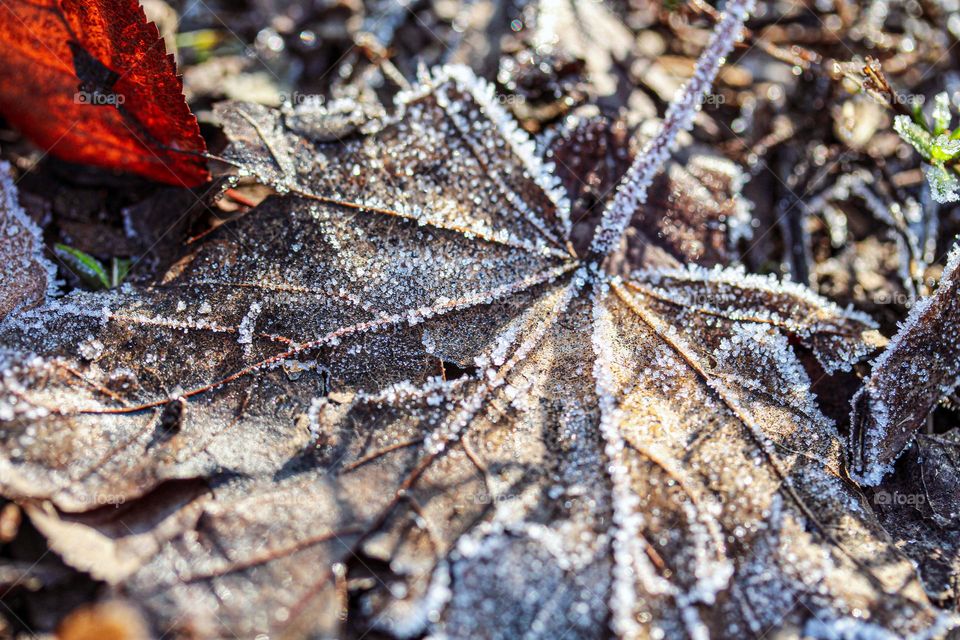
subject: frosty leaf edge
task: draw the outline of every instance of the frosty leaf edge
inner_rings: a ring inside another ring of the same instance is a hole
[[[960,345],[956,339],[960,327],[960,244],[955,244],[948,255],[942,278],[936,292],[916,302],[885,350],[872,363],[872,373],[852,400],[850,454],[852,476],[864,485],[878,485],[892,470],[893,464],[912,443],[914,434],[939,401],[960,384]]]

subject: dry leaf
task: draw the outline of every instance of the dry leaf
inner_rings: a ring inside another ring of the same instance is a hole
[[[917,434],[916,445],[903,457],[906,464],[898,465],[898,470],[869,494],[880,521],[896,543],[916,564],[928,595],[942,602],[954,603],[958,600],[957,577],[960,567],[960,529],[956,525],[960,506],[960,496],[957,489],[960,477],[960,433],[955,429],[939,435]]]
[[[155,287],[112,294],[79,294],[6,323],[3,342],[42,350],[47,357],[8,368],[5,384],[22,395],[4,452],[5,494],[47,499],[70,511],[137,498],[167,480],[214,477],[218,487],[197,521],[118,580],[161,628],[182,616],[204,634],[264,631],[305,619],[332,633],[337,563],[356,564],[355,554],[388,562],[408,596],[369,595],[385,614],[379,624],[400,634],[434,622],[453,635],[493,633],[482,606],[509,607],[512,624],[531,624],[545,603],[544,582],[557,594],[555,625],[577,624],[582,635],[600,624],[608,600],[620,634],[660,628],[671,634],[700,627],[761,630],[783,616],[802,625],[793,598],[838,624],[856,609],[871,612],[875,623],[906,633],[932,624],[932,614],[917,586],[896,597],[879,586],[909,579],[912,569],[891,549],[840,471],[839,444],[833,427],[817,408],[785,335],[797,335],[832,369],[865,354],[865,319],[844,313],[801,289],[730,271],[641,272],[629,281],[611,280],[562,250],[563,208],[528,176],[545,175],[519,158],[461,80],[442,78],[407,105],[403,118],[380,133],[339,147],[274,136],[305,158],[327,157],[322,174],[308,174],[315,197],[275,199],[214,236],[175,277]],[[37,522],[56,549],[78,540],[78,525],[103,538],[104,524],[54,525]],[[253,134],[236,156],[270,164]],[[896,598],[915,615],[886,618],[880,603]],[[487,216],[463,217],[470,193],[481,194]],[[327,183],[349,198],[341,205],[316,201]],[[154,521],[133,515],[123,521],[156,530]],[[827,586],[824,594],[808,593],[812,575]],[[19,440],[32,427],[38,446],[22,447]],[[117,562],[114,548],[87,560]],[[366,173],[352,178],[357,158],[365,158]],[[493,151],[468,154],[481,140]]]
[[[916,303],[903,325],[888,347],[873,364],[873,372],[853,401],[851,447],[851,472],[861,483],[877,485],[909,443],[935,405],[960,383],[960,303],[960,247],[954,247],[949,257],[938,289],[933,295]]]
[[[226,152],[242,169],[290,195],[272,199],[217,231],[160,284],[106,293],[79,293],[0,323],[3,354],[1,407],[10,412],[0,446],[3,495],[53,504],[41,528],[68,562],[79,563],[69,546],[81,526],[102,542],[88,564],[112,561],[120,543],[109,544],[115,521],[96,522],[90,513],[102,503],[132,505],[122,521],[151,547],[123,577],[101,575],[145,612],[155,632],[204,637],[269,635],[362,636],[372,626],[392,636],[592,638],[744,636],[793,627],[818,637],[888,634],[915,638],[943,632],[953,621],[930,606],[910,563],[895,550],[854,486],[844,479],[836,427],[818,409],[791,340],[811,351],[827,371],[848,367],[869,351],[870,321],[794,286],[732,270],[644,270],[624,280],[606,273],[602,263],[630,220],[619,207],[645,199],[646,180],[663,162],[689,118],[675,112],[629,173],[586,258],[571,252],[568,211],[547,168],[482,85],[463,69],[445,69],[404,98],[397,115],[377,133],[340,143],[313,142],[286,130],[279,112],[235,103],[218,112],[234,145]],[[748,3],[733,1],[678,109],[690,108],[739,34]],[[206,479],[213,490],[197,496],[199,515],[160,521],[135,503],[191,477]]]
[[[10,176],[10,165],[0,161],[0,320],[13,310],[29,308],[45,302],[47,295],[57,291],[56,267],[49,262],[43,254],[43,243],[42,232],[23,210],[18,201],[16,188]]]

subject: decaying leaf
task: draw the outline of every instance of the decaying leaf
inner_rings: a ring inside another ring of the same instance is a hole
[[[960,511],[960,494],[957,489],[960,478],[960,432],[955,429],[939,435],[917,434],[916,444],[903,458],[896,471],[868,494],[881,522],[894,540],[895,544],[915,562],[928,595],[942,602],[956,602],[959,596],[956,577],[960,568],[960,530],[957,526],[957,518]]]
[[[870,351],[871,322],[800,288],[730,269],[641,270],[624,279],[604,271],[648,184],[738,35],[749,4],[731,0],[693,80],[630,171],[588,252],[572,251],[568,210],[549,171],[483,85],[463,69],[441,69],[406,97],[379,132],[338,143],[307,140],[285,129],[280,112],[234,103],[218,111],[232,144],[225,156],[282,193],[213,233],[159,283],[96,293],[78,292],[0,323],[0,482],[3,494],[26,504],[49,503],[30,517],[67,562],[94,573],[142,610],[155,633],[200,637],[271,635],[362,636],[372,626],[391,636],[590,638],[740,637],[793,628],[815,637],[927,637],[944,632],[953,620],[930,606],[910,563],[893,548],[855,487],[844,479],[838,432],[818,408],[794,348],[809,350],[827,371],[846,368]],[[136,504],[165,491],[174,514],[163,519]],[[95,507],[122,503],[128,534]],[[119,558],[127,563],[121,573],[96,569]],[[69,545],[84,535],[86,557]]]
[[[956,338],[960,329],[960,247],[955,246],[949,256],[937,292],[916,303],[905,322],[888,347],[874,363],[872,373],[853,401],[851,447],[851,473],[862,483],[876,485],[906,447],[937,403],[960,383],[960,342]]]
[[[43,303],[49,293],[57,290],[56,269],[43,254],[43,241],[41,231],[22,209],[18,201],[16,188],[10,177],[10,166],[0,161],[0,320],[15,309],[28,308]]]

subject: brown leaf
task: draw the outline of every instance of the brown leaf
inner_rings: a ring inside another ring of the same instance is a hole
[[[26,309],[43,303],[49,293],[57,291],[56,268],[44,257],[42,232],[19,205],[16,188],[10,177],[10,165],[0,161],[0,320],[15,309]]]
[[[448,68],[415,90],[380,132],[339,143],[312,142],[287,131],[279,112],[235,103],[218,111],[234,144],[226,152],[243,170],[287,193],[220,228],[160,284],[97,294],[80,292],[3,322],[0,338],[11,349],[2,366],[0,476],[3,495],[26,501],[48,500],[56,510],[32,511],[39,528],[70,563],[98,573],[145,612],[155,632],[200,636],[272,634],[361,636],[372,626],[398,638],[430,632],[456,637],[609,637],[658,637],[751,635],[793,626],[816,636],[882,630],[904,637],[938,632],[950,622],[929,604],[910,564],[890,544],[854,486],[844,479],[836,427],[818,409],[790,338],[811,351],[827,371],[846,367],[869,351],[870,322],[798,287],[734,270],[643,270],[624,280],[570,251],[568,208],[528,142],[467,71]],[[190,477],[206,479],[212,493],[170,504],[170,517],[153,513],[154,494]],[[82,559],[66,545],[82,535],[97,541],[95,557]],[[116,520],[95,509],[107,499],[128,509]],[[96,562],[120,562],[124,571],[96,569]],[[137,533],[123,536],[118,521]]]
[[[49,503],[38,504],[28,503],[25,510],[32,523],[46,539],[50,548],[57,553],[71,566],[89,574],[94,578],[114,584],[120,584],[159,551],[162,545],[188,528],[195,526],[204,505],[207,492],[203,483],[194,481],[163,484],[150,494],[148,499],[126,503],[125,498],[118,495],[100,494],[98,504],[92,505],[92,510],[77,514],[60,513]],[[130,528],[131,521],[137,524],[136,530]]]
[[[956,338],[960,329],[960,248],[954,247],[950,254],[938,289],[933,295],[916,303],[900,330],[873,364],[872,374],[853,400],[851,446],[851,473],[861,483],[876,485],[889,470],[939,401],[960,383],[960,342]]]
[[[917,434],[916,445],[904,457],[896,472],[871,491],[871,502],[880,520],[895,542],[917,565],[926,590],[933,598],[955,605],[960,595],[957,590],[957,576],[960,571],[960,530],[957,526],[957,516],[960,511],[960,483],[960,432],[954,429],[939,435]]]
[[[735,164],[703,149],[685,149],[686,162],[670,159],[663,173],[655,177],[647,202],[634,213],[627,237],[626,262],[632,268],[654,265],[673,266],[686,263],[696,263],[704,266],[727,265],[737,262],[736,243],[752,235],[750,205],[740,193],[745,177]],[[629,166],[633,155],[625,122],[605,119],[572,116],[548,140],[547,156],[556,163],[556,173],[571,199],[572,236],[574,247],[581,252],[585,251],[608,200]]]

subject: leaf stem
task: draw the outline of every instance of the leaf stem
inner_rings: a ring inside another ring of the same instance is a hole
[[[678,134],[691,128],[695,114],[701,108],[702,98],[711,88],[720,67],[742,33],[744,22],[754,6],[754,0],[727,0],[721,19],[717,23],[710,41],[698,60],[693,76],[670,105],[658,134],[645,145],[620,183],[612,203],[605,212],[590,247],[590,253],[594,255],[607,256],[619,246],[620,240],[635,211],[646,201],[647,191],[654,177],[668,158],[675,145]]]

